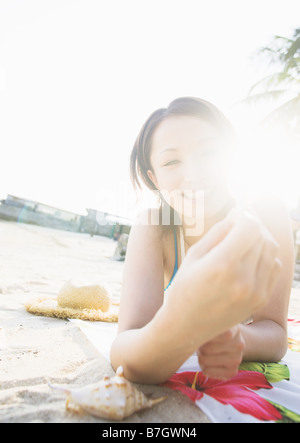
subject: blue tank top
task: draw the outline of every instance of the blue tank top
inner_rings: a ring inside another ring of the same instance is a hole
[[[168,285],[164,290],[165,291],[169,288],[178,270],[178,254],[177,237],[176,228],[174,228],[174,234],[175,252],[175,262],[174,271],[170,281]]]

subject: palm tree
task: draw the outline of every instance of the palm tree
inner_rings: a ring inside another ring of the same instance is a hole
[[[262,122],[263,125],[278,125],[282,126],[295,136],[300,138],[300,27],[294,31],[293,37],[289,38],[281,36],[275,36],[269,46],[261,48],[257,54],[267,55],[268,60],[272,66],[276,67],[276,71],[259,81],[250,89],[248,97],[245,101],[248,103],[256,103],[262,100],[270,99],[274,100],[277,106]]]

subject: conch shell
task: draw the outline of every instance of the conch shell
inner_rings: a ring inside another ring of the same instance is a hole
[[[68,389],[63,387],[55,386],[48,383],[51,388],[63,391],[67,396],[66,408],[70,410],[69,403],[72,402],[91,415],[112,420],[121,420],[140,410],[148,408],[166,399],[164,397],[153,399],[149,399],[141,392],[136,389],[124,376],[124,372],[121,365],[117,370],[115,376],[111,378],[107,377],[95,384],[84,386],[86,387],[75,389]]]

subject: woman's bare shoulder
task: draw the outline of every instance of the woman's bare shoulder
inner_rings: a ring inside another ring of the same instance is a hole
[[[143,241],[143,247],[149,243],[151,245],[153,241],[158,242],[161,244],[163,236],[163,229],[159,222],[159,209],[155,209],[151,208],[143,211],[138,215],[132,228],[130,234],[129,241],[135,244],[137,240],[137,242]]]

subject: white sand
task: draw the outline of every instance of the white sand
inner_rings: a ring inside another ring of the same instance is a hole
[[[78,416],[65,410],[65,400],[61,393],[51,391],[46,383],[47,377],[55,384],[69,384],[77,387],[98,381],[105,375],[113,375],[113,371],[107,361],[95,350],[76,325],[64,320],[32,316],[25,311],[24,304],[31,298],[41,296],[56,296],[63,284],[69,279],[78,278],[89,281],[100,278],[109,286],[114,297],[120,297],[123,263],[108,260],[113,254],[117,243],[103,237],[91,238],[89,235],[65,232],[27,225],[0,221],[0,422],[101,422],[103,421],[86,414]],[[167,400],[151,409],[137,413],[124,421],[154,423],[165,422],[178,423],[209,422],[204,414],[186,397],[169,389],[156,386],[138,385],[139,389],[156,397],[167,394]]]
[[[108,363],[89,342],[76,325],[64,320],[33,316],[26,312],[24,305],[29,298],[40,296],[55,296],[66,280],[77,278],[86,280],[100,278],[109,286],[115,299],[120,296],[123,264],[107,259],[114,254],[116,244],[110,239],[48,229],[21,224],[0,221],[0,422],[103,422],[86,414],[79,416],[66,411],[64,397],[59,393],[50,391],[46,381],[47,377],[54,383],[69,384],[77,387],[98,381],[105,375],[113,375],[113,371]],[[204,414],[187,398],[181,394],[162,387],[139,385],[139,389],[156,397],[167,394],[167,400],[150,410],[142,411],[124,421],[130,422],[162,423],[166,422],[177,423],[209,422]],[[290,309],[290,318],[300,318],[300,288],[293,291]]]

